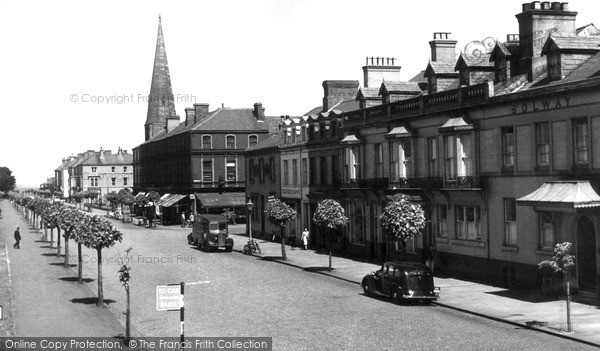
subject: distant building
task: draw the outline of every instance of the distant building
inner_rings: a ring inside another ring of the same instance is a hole
[[[243,154],[246,149],[268,138],[270,131],[275,131],[279,118],[265,116],[263,104],[257,101],[252,108],[236,108],[222,107],[210,112],[208,104],[196,103],[193,107],[185,109],[185,119],[181,121],[175,110],[162,29],[160,20],[147,118],[145,125],[146,142],[133,149],[134,161],[134,189],[136,193],[154,191],[167,196],[159,202],[159,206],[175,208],[172,215],[182,212],[196,211],[205,213],[211,211],[221,213],[224,208],[237,208],[240,212],[246,203],[245,192],[246,171]]]

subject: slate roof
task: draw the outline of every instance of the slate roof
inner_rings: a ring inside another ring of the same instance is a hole
[[[600,75],[600,51],[581,64],[570,73],[566,77],[561,80],[551,82],[547,85],[555,85],[572,82],[578,81]]]
[[[98,153],[89,157],[80,164],[87,166],[94,165],[129,165],[133,163],[133,154],[122,154],[124,153],[116,154],[112,154]]]
[[[380,88],[370,88],[360,87],[356,97],[357,101],[361,95],[367,100],[372,99],[380,99],[379,94]]]
[[[458,72],[455,71],[455,62],[444,62],[430,61],[424,73],[424,77],[428,76],[430,72],[432,72],[437,75],[447,75],[454,76],[458,77]]]
[[[305,116],[311,116],[316,115],[324,110],[322,106],[317,106],[319,107],[316,107],[307,112],[308,113],[302,114]]]
[[[543,55],[553,50],[558,49],[559,51],[578,50],[585,51],[589,50],[596,51],[600,51],[600,37],[595,36],[591,37],[564,36],[554,35],[550,35],[548,39],[544,45],[541,54]]]
[[[410,79],[409,78],[409,82],[426,83],[428,82],[424,75],[425,74],[425,70],[420,71],[420,72]]]
[[[356,110],[360,108],[360,103],[355,100],[347,100],[340,102],[327,112],[333,112],[338,114],[343,112]]]
[[[279,131],[276,133],[272,134],[267,138],[259,143],[245,150],[248,151],[261,150],[273,147],[277,147],[283,144],[283,131]]]
[[[473,55],[469,55],[461,54],[458,59],[455,66],[455,70],[459,70],[460,67],[464,65],[469,68],[485,68],[494,67],[494,63],[491,59],[491,53],[482,54],[477,56]]]
[[[384,81],[381,86],[379,91],[379,95],[383,95],[383,92],[387,90],[388,93],[421,93],[421,90],[417,82],[413,82],[391,81]]]

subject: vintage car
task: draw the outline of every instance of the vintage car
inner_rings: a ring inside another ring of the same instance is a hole
[[[365,295],[383,295],[388,296],[394,301],[400,301],[406,299],[412,299],[426,301],[436,301],[439,297],[440,287],[434,287],[433,276],[429,268],[424,264],[409,262],[396,262],[385,262],[380,270],[372,272],[364,277],[361,284]]]
[[[189,234],[187,239],[189,244],[197,246],[199,248],[206,250],[213,250],[223,248],[227,251],[232,251],[234,243],[233,239],[228,236],[228,229],[227,218],[219,215],[197,215],[195,218],[192,229],[192,233]]]

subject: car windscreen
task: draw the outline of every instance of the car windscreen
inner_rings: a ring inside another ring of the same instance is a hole
[[[226,232],[227,228],[227,223],[219,222],[211,222],[209,225],[209,232],[212,234],[218,234],[221,232]]]

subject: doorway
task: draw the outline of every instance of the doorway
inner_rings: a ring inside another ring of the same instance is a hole
[[[597,280],[596,257],[596,235],[594,225],[588,217],[582,216],[579,220],[577,226],[577,250],[576,254],[577,266],[577,274],[579,290],[583,292],[597,293]]]

